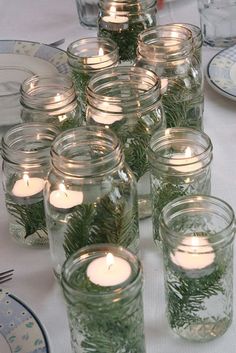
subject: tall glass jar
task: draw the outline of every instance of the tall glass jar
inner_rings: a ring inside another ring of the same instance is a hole
[[[138,38],[138,45],[136,66],[148,68],[156,72],[162,79],[163,106],[165,111],[167,123],[167,127],[192,127],[200,130],[203,129],[203,79],[202,71],[197,60],[193,54],[193,43],[192,34],[190,30],[177,24],[160,25],[146,30],[141,33]]]
[[[51,168],[45,190],[45,202],[47,222],[51,252],[55,274],[60,277],[62,263],[77,250],[89,244],[104,243],[115,243],[130,249],[137,254],[139,250],[139,236],[136,183],[131,171],[125,163],[119,140],[111,130],[95,127],[80,127],[60,134],[53,144],[51,150]]]
[[[83,38],[75,41],[70,44],[67,49],[68,61],[71,71],[71,73],[81,105],[83,118],[85,118],[86,102],[86,90],[87,84],[89,80],[94,74],[99,72],[107,68],[117,66],[119,62],[119,57],[118,48],[116,43],[109,39],[93,37],[88,38]]]
[[[150,186],[147,155],[146,151],[152,134],[165,126],[164,116],[161,102],[160,85],[160,80],[154,72],[145,69],[132,67],[117,67],[103,72],[94,76],[89,82],[87,90],[87,98],[88,104],[86,116],[87,123],[108,127],[116,133],[123,145],[126,161],[134,174],[138,182],[139,210],[139,217],[143,218],[151,215]]]
[[[167,315],[170,326],[175,333],[184,338],[193,341],[208,341],[224,334],[232,322],[233,308],[233,242],[235,234],[235,217],[232,208],[222,200],[214,197],[200,195],[180,197],[169,203],[163,208],[160,219],[160,231],[163,244],[165,276],[165,284],[167,308]]]
[[[50,123],[56,126],[61,130],[65,130],[74,127],[80,126],[82,122],[82,118],[80,114],[80,108],[76,96],[75,88],[71,78],[65,75],[59,74],[52,76],[33,76],[22,83],[20,91],[21,95],[20,102],[22,106],[21,115],[22,122],[39,122]]]
[[[145,353],[144,325],[143,314],[142,288],[143,278],[141,265],[138,259],[130,252],[123,248],[109,244],[99,245],[85,247],[76,253],[67,260],[63,266],[61,283],[66,301],[71,337],[72,353],[88,353],[94,351],[98,353],[110,352],[117,353],[126,352]]]
[[[2,142],[2,154],[3,160],[2,164],[3,174],[3,187],[5,195],[6,206],[9,216],[9,226],[10,234],[19,242],[29,246],[42,246],[48,244],[48,239],[43,200],[43,190],[49,169],[50,151],[51,143],[59,132],[55,127],[49,124],[31,123],[24,123],[15,126],[8,130],[3,137]]]
[[[151,177],[152,213],[154,239],[157,245],[161,245],[161,241],[159,233],[159,220],[160,212],[167,203],[180,196],[199,193],[206,194],[210,194],[211,188],[211,173],[212,149],[212,144],[210,139],[205,133],[189,128],[170,128],[165,130],[154,133],[150,141],[148,153]]]
[[[148,28],[156,25],[156,0],[117,0],[113,1],[105,0],[101,0],[99,3],[98,30],[98,36],[112,39],[118,45],[121,62],[126,62],[132,65],[136,57],[137,39],[139,33]]]

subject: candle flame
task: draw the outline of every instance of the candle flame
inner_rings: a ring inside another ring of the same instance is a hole
[[[106,257],[106,262],[108,269],[109,270],[114,263],[114,256],[110,253],[108,253]]]
[[[27,186],[29,186],[29,177],[27,173],[24,173],[23,175],[23,179]]]
[[[63,192],[64,192],[66,197],[68,196],[66,192],[66,188],[64,184],[62,183],[60,184],[59,185],[59,190]]]
[[[110,9],[110,16],[115,17],[116,17],[116,7],[115,6],[111,6]]]
[[[187,147],[185,151],[185,155],[187,158],[192,156],[191,149],[190,147]]]
[[[104,55],[104,51],[102,47],[100,47],[98,52],[98,56],[103,56]]]
[[[60,93],[59,94],[58,92],[54,98],[55,103],[56,102],[60,102],[61,101],[61,97]]]

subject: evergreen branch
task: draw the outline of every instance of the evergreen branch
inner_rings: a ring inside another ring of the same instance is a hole
[[[44,205],[43,200],[29,205],[18,204],[10,202],[6,202],[6,206],[8,211],[14,218],[17,223],[24,228],[25,232],[25,238],[26,238],[36,233],[40,238],[41,236],[40,232],[47,234],[46,222],[45,219]]]

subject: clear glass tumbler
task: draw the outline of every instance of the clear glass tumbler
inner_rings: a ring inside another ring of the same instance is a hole
[[[200,16],[201,27],[205,44],[214,47],[228,47],[236,43],[236,0],[198,0],[198,5]]]
[[[166,308],[169,325],[176,334],[191,341],[208,341],[224,334],[232,322],[233,308],[233,242],[235,234],[235,218],[233,210],[227,203],[215,197],[199,195],[180,197],[169,203],[163,208],[160,218],[160,231],[163,244],[163,255],[165,272]]]
[[[75,0],[76,2],[77,11],[79,18],[80,24],[83,26],[91,29],[97,27],[98,13],[99,10],[98,5],[98,0]]]

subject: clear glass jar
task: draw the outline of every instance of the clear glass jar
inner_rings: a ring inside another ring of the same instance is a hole
[[[3,137],[2,142],[2,153],[3,187],[5,195],[6,206],[9,216],[9,226],[10,234],[20,243],[30,246],[42,246],[48,244],[48,237],[44,210],[43,197],[43,190],[49,169],[50,153],[50,147],[52,142],[59,132],[55,127],[49,124],[31,123],[24,123],[15,126],[8,130]]]
[[[139,212],[140,219],[151,215],[150,186],[147,155],[146,151],[152,134],[157,130],[165,127],[165,121],[161,102],[160,85],[160,80],[154,72],[145,69],[132,67],[121,67],[123,66],[108,70],[96,75],[90,80],[87,90],[87,101],[88,103],[86,116],[87,124],[94,125],[92,124],[108,127],[116,133],[123,145],[126,161],[134,174],[138,182]]]
[[[22,106],[21,115],[22,122],[39,122],[50,123],[56,126],[61,130],[65,130],[82,125],[82,118],[80,112],[80,107],[77,99],[74,85],[70,77],[60,74],[52,76],[33,76],[22,83],[20,90],[21,95],[20,100]]]
[[[189,128],[170,128],[163,131],[155,132],[150,141],[148,152],[148,156],[150,165],[151,181],[152,209],[152,216],[154,239],[157,245],[161,245],[161,241],[159,233],[159,220],[160,212],[167,203],[180,196],[199,193],[206,194],[210,194],[211,190],[211,163],[213,155],[212,150],[212,144],[210,139],[205,133]]]
[[[141,353],[145,353],[144,325],[142,291],[143,277],[142,268],[140,263],[136,256],[122,247],[107,244],[85,247],[76,253],[67,260],[63,266],[61,283],[66,301],[71,337],[72,353],[85,353],[94,351],[98,352],[129,353],[133,352]],[[108,261],[112,257],[112,264]]]
[[[167,127],[189,127],[203,130],[203,107],[204,103],[203,98],[203,76],[202,71],[197,60],[193,54],[193,43],[192,34],[190,30],[177,24],[166,25],[160,25],[146,30],[141,33],[138,38],[138,44],[136,66],[148,68],[156,72],[162,79],[162,90],[163,96],[162,100],[167,122]]]
[[[81,127],[76,129],[72,129],[59,135],[51,147],[51,168],[45,190],[45,203],[51,253],[56,276],[60,276],[62,265],[66,258],[84,246],[97,243],[115,243],[130,249],[137,254],[139,250],[139,235],[136,182],[129,168],[124,162],[124,156],[122,152],[120,142],[113,132],[104,128],[92,127]]]
[[[208,341],[224,334],[232,322],[233,308],[233,243],[235,232],[235,217],[232,208],[222,200],[214,197],[200,195],[180,197],[169,203],[163,208],[160,219],[160,231],[163,244],[163,254],[165,273],[165,285],[167,308],[166,308],[169,325],[176,334],[191,341]]]
[[[120,0],[111,1],[107,0],[101,0],[99,3],[98,28],[98,36],[112,39],[118,45],[121,62],[126,62],[132,65],[136,57],[137,39],[139,33],[148,28],[156,25],[156,1],[150,0],[145,1],[143,0],[128,0],[124,1]]]
[[[70,44],[67,49],[68,61],[71,71],[71,73],[81,105],[83,117],[85,118],[86,102],[86,90],[87,84],[89,80],[94,74],[99,72],[107,68],[117,66],[119,62],[119,57],[118,48],[115,42],[107,38],[108,39],[93,37],[89,38],[83,38],[75,41]]]

